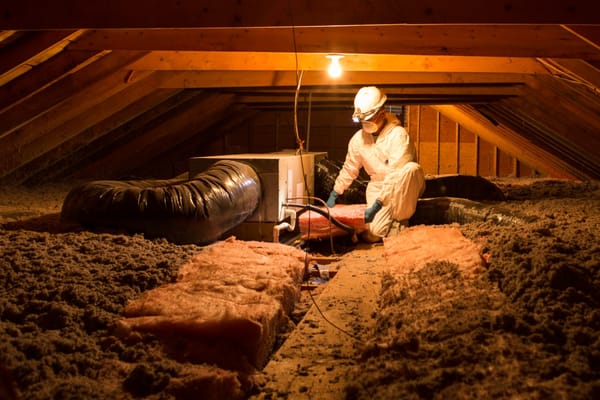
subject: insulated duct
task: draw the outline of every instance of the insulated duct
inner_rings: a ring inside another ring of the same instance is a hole
[[[178,179],[164,180],[130,180],[124,181],[108,180],[85,183],[71,190],[64,200],[60,217],[66,221],[77,222],[85,226],[122,229],[132,233],[143,233],[148,237],[163,237],[172,242],[180,244],[192,243],[199,244],[208,244],[219,239],[250,216],[257,208],[261,199],[261,182],[254,168],[247,163],[230,160],[219,160],[204,171],[196,174],[185,180]]]

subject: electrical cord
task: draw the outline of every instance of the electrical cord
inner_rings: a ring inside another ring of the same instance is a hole
[[[338,330],[346,335],[355,341],[362,345],[366,344],[360,339],[351,333],[344,329],[340,327],[333,322],[327,318],[318,305],[315,298],[314,297],[311,290],[308,290],[312,302],[317,310],[324,320],[334,328]]]
[[[294,125],[295,137],[298,148],[297,153],[301,155],[304,150],[304,141],[300,138],[298,126],[298,99],[303,75],[305,71],[301,70],[298,75],[298,79],[294,100]]]
[[[298,99],[304,71],[299,69],[298,62],[298,56],[296,40],[295,24],[293,18],[294,14],[291,5],[291,1],[289,3],[292,21],[292,32],[296,66],[297,83],[294,100],[294,126],[295,138],[298,148],[297,153],[300,157],[301,168],[305,187],[308,195],[306,199],[318,200],[325,204],[323,200],[312,196],[309,192],[307,183],[302,154],[304,150],[304,143],[300,138],[298,126]],[[318,305],[309,289],[310,297],[315,307],[324,320],[333,327],[359,343],[364,344],[361,340],[345,330],[339,327],[326,317]],[[332,252],[332,254],[336,254],[333,247],[333,239],[331,231],[331,217],[328,209],[327,212],[330,222],[329,226],[330,234],[329,234]],[[310,237],[310,215],[309,213],[308,228],[308,237]],[[305,266],[308,262],[308,254],[305,250]],[[293,199],[291,197],[288,201]]]
[[[327,215],[325,215],[321,209],[317,209],[320,214],[326,216],[329,222],[329,235],[330,247],[332,255],[336,254],[333,243],[332,223],[333,225],[332,217],[329,211],[329,208],[327,208]],[[321,199],[316,197],[310,196],[299,197],[290,198],[287,200],[316,200],[326,206],[326,203]],[[310,215],[309,213],[308,228],[307,237],[310,238],[310,230],[311,222]],[[290,204],[290,206],[301,207],[307,207],[310,205],[296,205]],[[344,224],[344,227],[340,226],[342,229],[346,229]],[[307,210],[301,211],[303,212]]]
[[[351,234],[354,234],[355,231],[354,228],[339,221],[334,217],[330,213],[328,208],[326,211],[318,207],[308,204],[283,203],[283,206],[301,208],[301,210],[295,214],[302,214],[307,211],[313,211],[322,215],[329,218],[330,226],[331,231],[331,225],[332,223],[338,227],[346,231]]]
[[[296,207],[303,208],[297,215],[309,210],[317,212],[323,215],[327,214],[329,222],[330,240],[332,248],[332,254],[334,254],[331,228],[332,230],[332,224],[353,233],[355,229],[338,221],[330,214],[329,209],[325,211],[315,206],[308,204],[299,204],[287,203],[283,206]],[[314,306],[325,322],[332,326],[335,329],[341,332],[353,340],[362,345],[366,344],[363,341],[351,333],[337,325],[326,316],[321,309],[312,293],[312,290],[308,289],[309,295]],[[317,200],[325,205],[325,203],[322,199],[309,196],[292,198],[288,199],[289,200],[299,199],[312,200]],[[308,265],[308,252],[305,251],[305,265]],[[309,227],[310,225],[310,218],[309,220]]]

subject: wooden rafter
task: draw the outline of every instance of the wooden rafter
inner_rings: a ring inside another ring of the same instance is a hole
[[[496,144],[505,151],[526,163],[537,170],[542,171],[553,176],[571,179],[581,178],[578,173],[563,161],[552,154],[542,150],[517,133],[507,128],[495,125],[482,115],[469,106],[440,105],[434,107],[437,111],[461,125],[472,132],[476,132],[485,140]]]
[[[170,114],[168,118],[155,124],[146,131],[143,136],[136,137],[113,151],[111,154],[96,163],[92,163],[77,173],[76,176],[90,176],[101,171],[104,176],[109,176],[119,170],[130,170],[149,161],[158,153],[179,143],[183,142],[218,120],[217,115],[224,112],[233,102],[233,95],[227,95],[211,94],[194,101],[186,103],[174,113]]]
[[[82,68],[96,61],[108,53],[104,51],[83,50],[81,51],[64,51],[31,70],[26,74],[14,79],[0,87],[0,115],[4,114],[10,109],[15,109],[21,104],[37,94],[42,92],[62,79]],[[63,87],[60,92],[65,93],[65,87]]]
[[[513,24],[491,25],[421,25],[398,24],[394,25],[326,26],[274,27],[220,28],[158,29],[111,29],[93,30],[72,45],[71,49],[90,50],[106,49],[121,50],[139,50],[220,51],[336,53],[401,54],[512,57],[585,58],[594,56],[597,52],[596,47],[572,32],[558,25]]]
[[[134,81],[125,81],[123,72],[119,71],[107,77],[88,88],[87,92],[79,93],[71,97],[59,105],[51,118],[47,119],[37,119],[19,129],[12,134],[0,139],[0,166],[1,176],[6,176],[22,165],[30,162],[55,148],[84,130],[108,117],[112,114],[143,96],[153,91],[158,85],[158,77],[149,72],[140,73]],[[94,107],[104,102],[104,107]]]
[[[155,115],[157,106],[174,96],[181,91],[174,89],[154,90],[147,95],[140,95],[139,99],[124,107],[122,102],[115,102],[108,100],[109,104],[101,107],[110,108],[116,112],[99,122],[88,127],[45,154],[26,164],[26,167],[11,175],[8,180],[14,183],[19,182],[30,184],[55,179],[59,179],[88,164],[104,151],[106,147],[121,140],[132,128],[131,123],[142,115],[148,114]],[[119,95],[119,99],[126,99],[126,97]],[[126,127],[119,130],[118,127]]]
[[[202,71],[206,70],[233,71],[326,71],[330,63],[326,53],[242,52],[192,52],[170,51],[152,51],[131,65],[132,70],[179,70]],[[347,54],[339,61],[345,71],[355,71],[428,72],[461,73],[467,72],[496,73],[545,74],[549,72],[533,58],[485,57],[432,56],[362,54]]]
[[[28,124],[32,125],[27,130],[42,129],[42,133],[53,128],[52,123],[58,123],[59,119],[69,119],[77,112],[78,107],[87,102],[94,101],[90,93],[106,93],[102,95],[109,95],[114,88],[115,83],[106,86],[98,85],[107,76],[120,70],[144,54],[140,52],[113,52],[105,57],[101,57],[98,61],[91,64],[86,68],[80,69],[79,65],[75,67],[77,73],[67,74],[42,90],[36,92],[18,104],[18,107],[7,107],[0,115],[0,140]],[[51,111],[62,112],[59,116],[49,119],[50,122],[40,118]],[[82,88],[87,88],[93,85],[96,91],[82,92]],[[0,94],[8,95],[11,93],[4,93],[0,91]],[[121,75],[117,80],[124,80]]]
[[[578,59],[552,59],[550,60],[546,60],[546,66],[550,74],[560,76],[565,79],[578,83],[586,85],[600,93],[600,69],[597,68],[584,60]]]
[[[328,87],[341,85],[350,87],[371,84],[401,86],[459,84],[465,85],[487,83],[522,83],[526,78],[525,74],[476,73],[410,72],[357,72],[349,71],[343,74],[342,78],[334,80],[324,71],[308,71],[302,77],[302,87],[321,86]],[[262,87],[266,88],[281,87],[297,87],[298,77],[295,71],[158,71],[168,77],[164,82],[165,87],[202,88]]]
[[[159,28],[281,26],[305,26],[416,23],[552,23],[577,24],[597,22],[597,5],[593,2],[577,2],[558,0],[545,3],[543,7],[533,1],[508,3],[503,0],[457,0],[450,2],[443,0],[430,0],[426,3],[389,0],[378,1],[376,8],[371,3],[360,0],[331,1],[313,0],[295,0],[275,2],[271,0],[239,1],[235,0],[223,0],[216,2],[199,2],[195,0],[181,0],[171,3],[158,0],[135,0],[124,2],[120,0],[106,0],[102,2],[86,2],[65,0],[43,3],[33,0],[4,2],[0,8],[0,29],[111,28]]]
[[[0,86],[25,73],[33,68],[58,54],[73,41],[82,36],[86,32],[83,30],[75,31],[53,31],[33,33],[28,33],[28,44],[22,43],[26,40],[18,40],[18,46],[14,46],[14,51],[7,52],[10,54],[4,53],[3,60],[0,64]]]

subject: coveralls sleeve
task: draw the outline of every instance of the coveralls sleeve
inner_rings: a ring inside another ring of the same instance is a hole
[[[388,172],[383,180],[382,189],[377,199],[381,200],[383,205],[388,205],[390,201],[393,188],[397,181],[397,171],[398,171],[409,162],[414,161],[415,157],[415,148],[406,130],[400,126],[396,126],[393,130],[389,143],[387,143],[389,153],[388,160]]]
[[[334,186],[334,190],[341,195],[352,183],[358,176],[361,168],[362,168],[362,163],[359,148],[360,144],[358,139],[360,134],[360,131],[352,137],[348,145],[348,149],[344,163],[336,179]]]

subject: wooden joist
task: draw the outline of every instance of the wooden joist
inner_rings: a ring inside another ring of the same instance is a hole
[[[330,63],[326,53],[260,52],[226,52],[152,51],[131,65],[132,70],[167,70],[202,71],[206,70],[229,71],[326,71]],[[428,56],[406,55],[356,54],[347,54],[339,61],[345,71],[427,72],[460,73],[493,73],[548,74],[547,70],[533,58],[491,57]]]
[[[386,25],[321,26],[271,27],[219,28],[153,29],[111,29],[93,30],[71,45],[71,49],[88,50],[110,49],[117,50],[157,51],[292,52],[306,53],[391,54],[477,56],[505,57],[584,58],[594,57],[597,47],[560,25],[506,24],[474,25],[470,24],[432,25],[393,24]]]
[[[517,2],[508,3],[504,0],[489,0],[485,2],[477,0],[430,0],[426,3],[385,0],[377,2],[377,6],[362,0],[329,1],[315,0],[294,0],[279,2],[268,0],[243,1],[225,0],[209,3],[200,3],[196,0],[180,0],[171,4],[160,0],[106,0],[102,2],[81,2],[66,0],[56,0],[51,3],[43,3],[33,0],[5,1],[0,7],[0,29],[123,28],[154,28],[294,26],[352,25],[365,24],[396,24],[515,23],[539,23],[574,24],[597,23],[597,7],[595,2],[576,2],[561,0],[544,3],[543,7],[537,2]]]
[[[308,71],[302,75],[302,88],[317,87],[337,87],[341,86],[358,87],[371,84],[396,87],[422,85],[445,85],[450,84],[463,85],[487,83],[508,84],[520,84],[524,82],[527,74],[468,73],[420,72],[378,72],[348,71],[343,74],[342,81],[334,80],[324,71]],[[164,87],[195,88],[254,88],[259,87],[268,88],[289,87],[296,88],[298,80],[296,71],[158,71],[168,77],[164,82]]]

